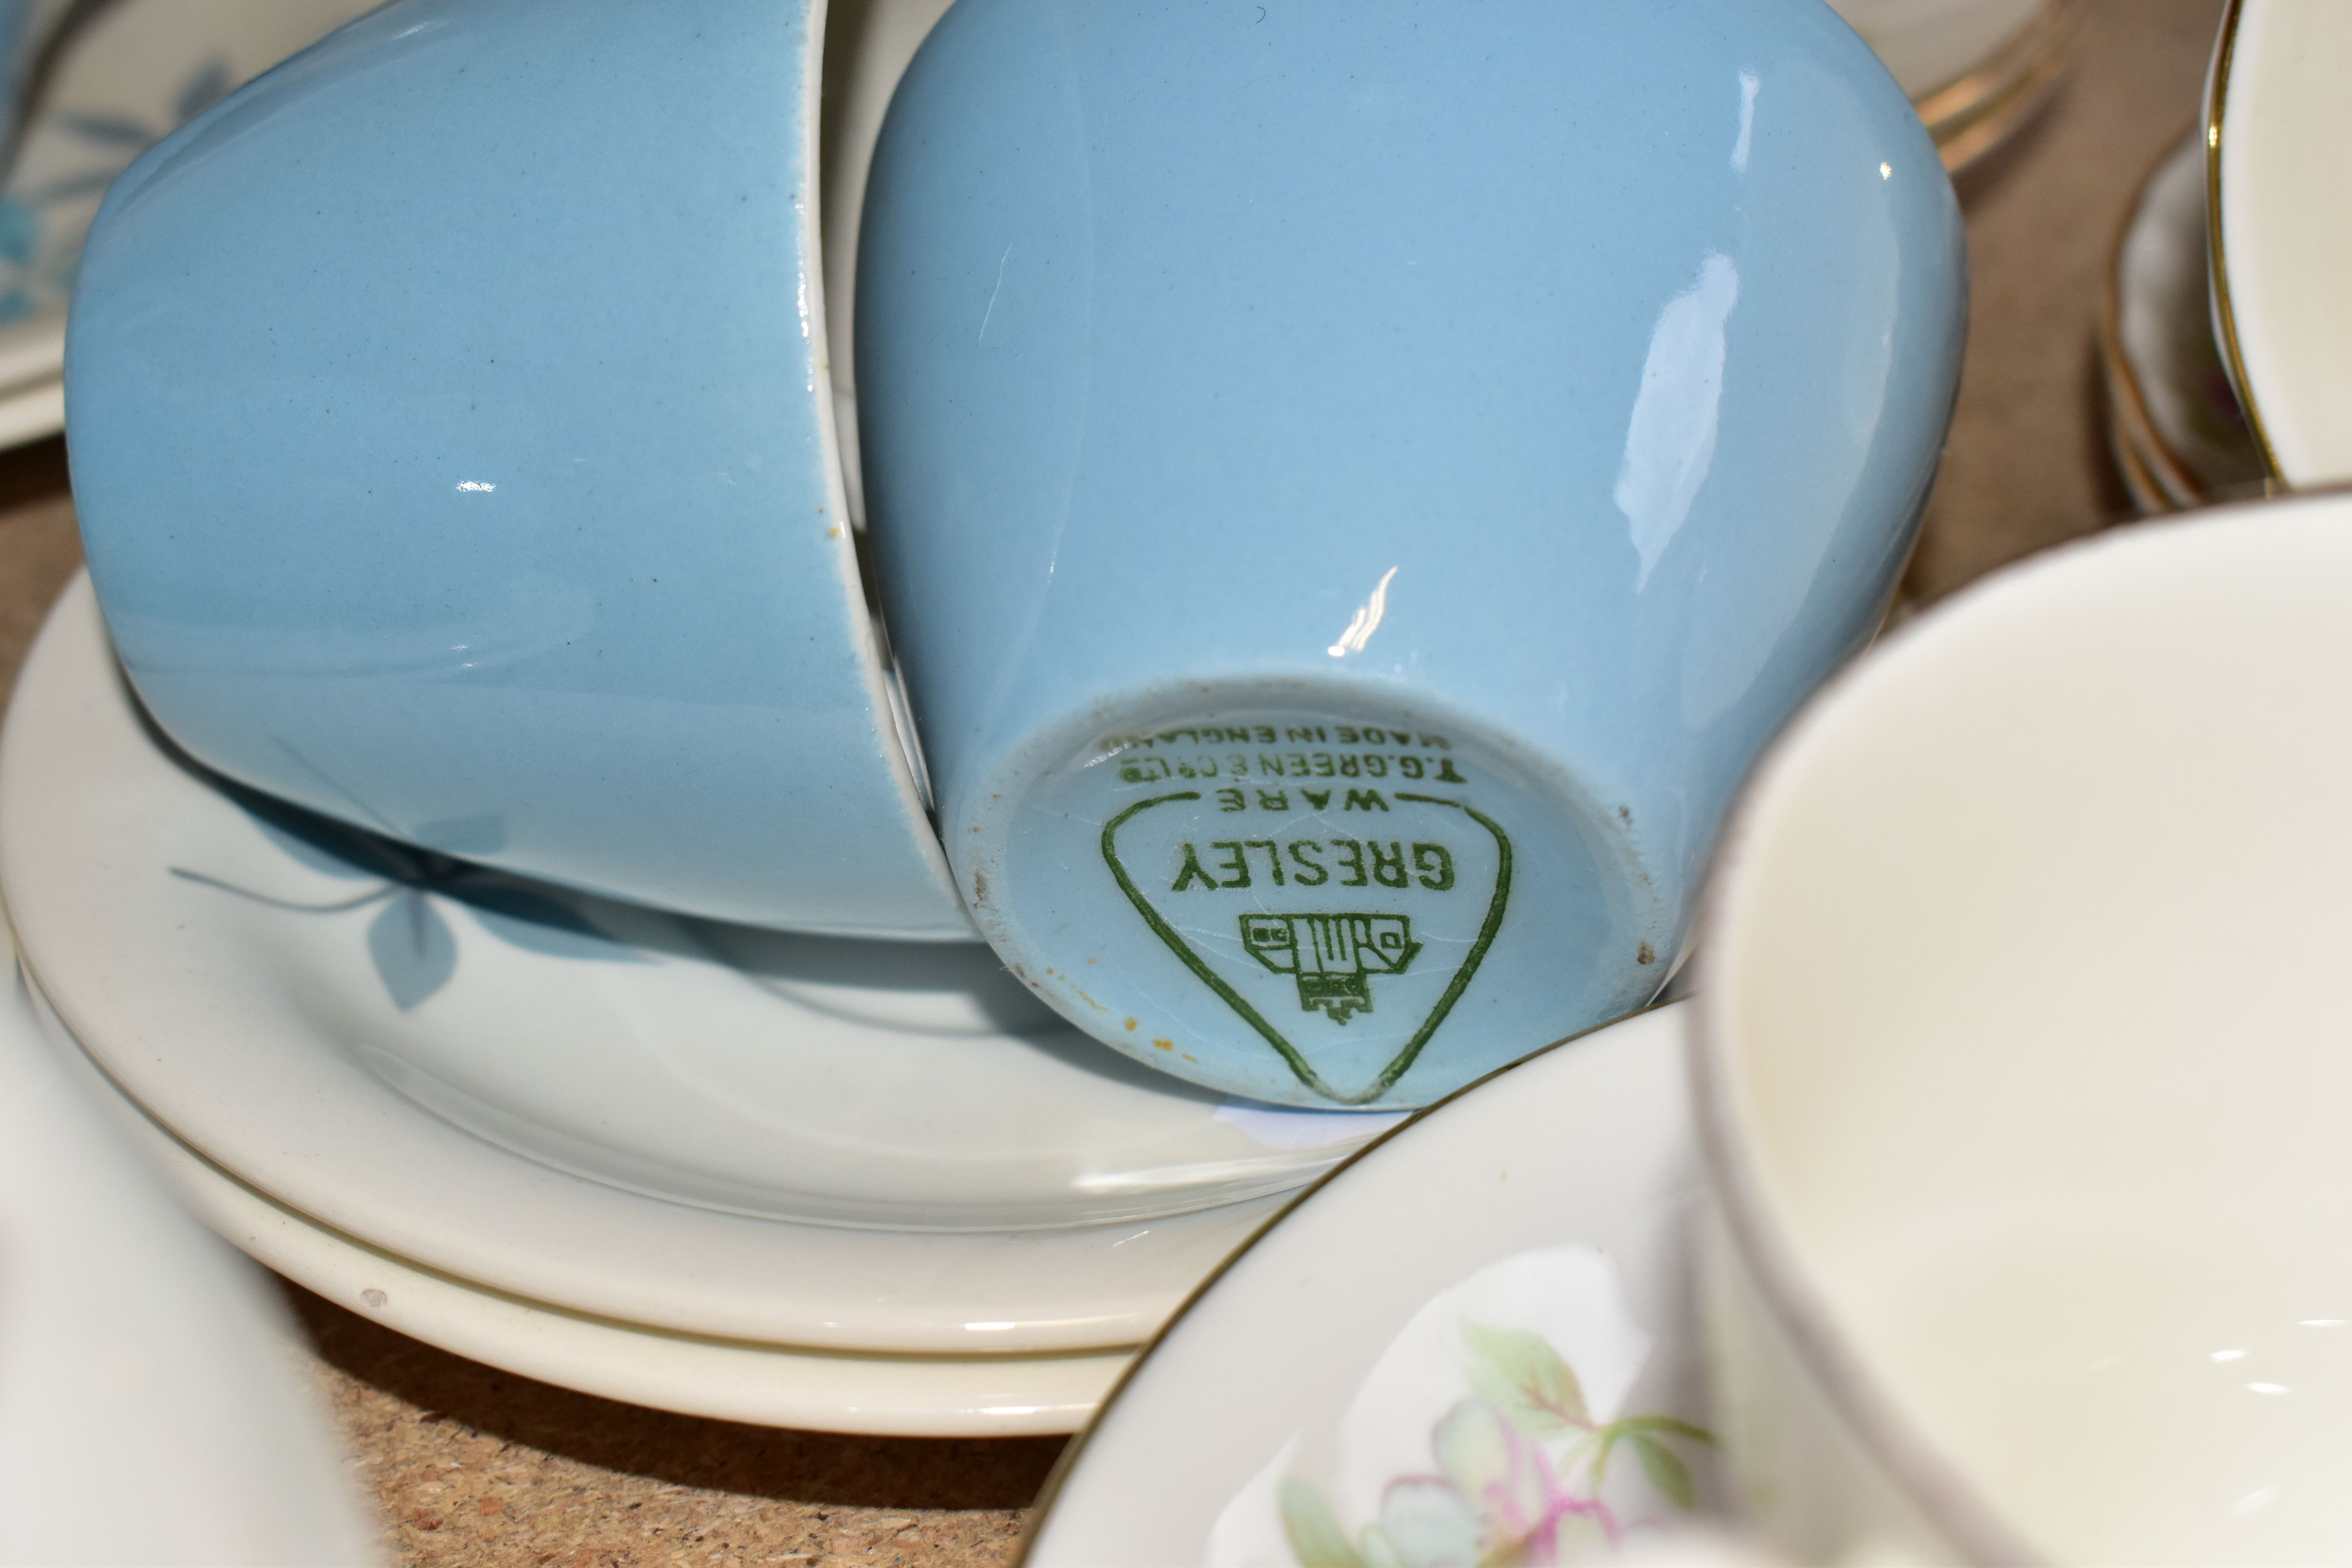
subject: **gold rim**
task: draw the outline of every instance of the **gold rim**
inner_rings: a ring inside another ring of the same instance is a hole
[[[2183,139],[2197,130],[2194,121],[2179,135],[2171,138],[2134,187],[2134,197],[2114,232],[2102,280],[2098,326],[2099,353],[2114,419],[2117,462],[2137,502],[2143,500],[2132,471],[2134,460],[2163,504],[2143,508],[2147,512],[2178,510],[2200,504],[2205,489],[2188,464],[2165,443],[2147,408],[2143,386],[2123,347],[2120,317],[2123,256],[2131,233],[2145,208],[2149,186],[2179,151]]]
[[[1150,1358],[1223,1277],[1259,1245],[1274,1228],[1360,1163],[1459,1100],[1533,1062],[1600,1032],[1682,1001],[1676,998],[1660,1001],[1562,1038],[1490,1072],[1423,1109],[1360,1149],[1307,1186],[1234,1248],[1202,1280],[1138,1352],[1098,1405],[1095,1414],[1069,1442],[1030,1507],[1012,1560],[1011,1568],[1028,1568],[1039,1533],[1087,1446]]]
[[[2110,420],[2106,432],[2110,457],[2140,518],[2149,518],[2185,510],[2155,475],[2133,434],[2119,416]]]
[[[2115,369],[2103,363],[2103,384],[2107,396],[2106,430],[2115,459],[2136,500],[2143,501],[2143,515],[2179,510],[2197,504],[2196,499],[2184,497],[2175,484],[2167,482],[2158,463],[2152,430],[2127,402],[2126,389],[2117,384]]]
[[[2224,363],[2269,479],[2283,489],[2286,481],[2246,373],[2231,299],[2222,219],[2221,164],[2225,111],[2238,33],[2243,11],[2243,0],[2227,0],[2209,82],[2205,119],[2207,195],[2207,233],[2210,285]]]
[[[1957,79],[1916,99],[1914,106],[1937,143],[1947,172],[1955,174],[1997,147],[2040,109],[2059,83],[2085,21],[2082,0],[2045,0],[2036,16],[1985,60]]]

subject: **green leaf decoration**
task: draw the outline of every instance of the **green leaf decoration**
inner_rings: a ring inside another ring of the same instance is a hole
[[[1688,1422],[1667,1416],[1645,1415],[1627,1418],[1618,1424],[1632,1431],[1641,1431],[1675,1436],[1701,1443],[1712,1445],[1715,1440],[1713,1434],[1705,1428]]]
[[[1444,1476],[1465,1496],[1482,1499],[1507,1494],[1519,1476],[1518,1451],[1526,1440],[1507,1416],[1483,1398],[1472,1397],[1457,1401],[1433,1433],[1433,1453]]]
[[[1662,1442],[1645,1432],[1629,1432],[1626,1440],[1634,1452],[1653,1487],[1678,1507],[1686,1510],[1696,1506],[1696,1488],[1686,1465]]]
[[[1582,1391],[1574,1371],[1551,1344],[1538,1334],[1525,1330],[1496,1330],[1465,1321],[1463,1330],[1473,1359],[1467,1373],[1474,1390],[1524,1431],[1542,1435],[1592,1426]]]
[[[1591,1472],[1591,1484],[1596,1494],[1603,1483],[1610,1455],[1621,1442],[1631,1443],[1654,1484],[1665,1495],[1680,1502],[1693,1485],[1685,1465],[1665,1447],[1661,1438],[1670,1436],[1711,1445],[1716,1439],[1706,1428],[1671,1416],[1642,1415],[1622,1418],[1601,1430]],[[1681,1494],[1661,1477],[1658,1458],[1671,1468],[1671,1474],[1680,1478]]]
[[[1602,1430],[1592,1461],[1591,1472],[1591,1488],[1596,1496],[1604,1482],[1608,1461],[1615,1447],[1627,1434],[1627,1423],[1618,1421]]]
[[[1367,1568],[1364,1560],[1353,1547],[1328,1505],[1312,1486],[1293,1477],[1285,1477],[1279,1489],[1279,1502],[1286,1535],[1301,1568]]]
[[[1455,1486],[1433,1477],[1407,1477],[1390,1482],[1383,1494],[1380,1521],[1364,1531],[1360,1543],[1368,1568],[1439,1568],[1479,1563],[1483,1521],[1476,1508]]]

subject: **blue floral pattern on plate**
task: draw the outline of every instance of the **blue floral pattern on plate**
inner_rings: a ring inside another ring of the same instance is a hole
[[[144,149],[222,99],[237,82],[229,62],[215,56],[194,66],[175,92],[162,120],[129,112],[60,108],[37,113],[27,138],[50,129],[75,152],[41,159],[10,178],[0,198],[0,323],[16,320],[68,300],[95,201]],[[60,173],[47,166],[59,161],[69,165]]]
[[[367,952],[393,1003],[404,1013],[450,984],[458,962],[458,944],[444,910],[462,909],[486,931],[516,947],[562,958],[624,963],[647,963],[646,955],[608,935],[556,889],[309,812],[215,776],[208,782],[237,805],[275,846],[313,872],[372,884],[350,898],[312,903],[278,898],[192,868],[173,866],[171,875],[278,909],[311,915],[343,915],[374,908],[363,935]],[[479,851],[495,848],[504,840],[503,826],[495,816],[427,825],[416,837]]]

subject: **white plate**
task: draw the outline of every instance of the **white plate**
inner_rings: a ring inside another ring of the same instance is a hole
[[[663,1331],[833,1352],[938,1354],[1087,1352],[1139,1343],[1280,1197],[1381,1129],[1384,1119],[1264,1110],[1197,1093],[1057,1030],[998,1031],[1033,1005],[976,950],[826,942],[700,925],[463,868],[238,802],[148,731],[115,671],[86,582],[75,584],[30,655],[0,743],[0,873],[30,970],[70,1031],[124,1092],[188,1145],[308,1224],[482,1289]]]
[[[634,1404],[753,1424],[906,1436],[1014,1436],[1068,1432],[1083,1423],[1132,1357],[1124,1350],[1045,1356],[901,1357],[820,1352],[671,1332],[565,1310],[437,1273],[327,1229],[256,1191],[194,1152],[145,1115],[79,1052],[51,1011],[41,1009],[53,1036],[80,1064],[86,1089],[112,1103],[134,1138],[185,1205],[215,1231],[277,1272],[414,1338],[542,1381]]]
[[[2207,115],[2219,211],[2214,229],[2215,315],[2242,402],[2278,477],[2299,489],[2352,480],[2352,299],[2345,286],[2345,257],[2352,251],[2352,202],[2347,202],[2342,172],[2352,153],[2352,8],[2336,0],[2234,0],[2223,25]]]
[[[1032,1568],[1198,1562],[1217,1564],[1554,1561],[1501,1516],[1512,1499],[1554,1519],[1560,1558],[1607,1557],[1693,1517],[1655,1483],[1708,1508],[1716,1487],[1708,1441],[1690,1434],[1706,1416],[1685,1262],[1700,1184],[1685,1095],[1681,1004],[1672,1004],[1554,1048],[1433,1108],[1329,1177],[1223,1268],[1167,1328],[1066,1456],[1047,1489],[1025,1550]],[[1298,1552],[1285,1511],[1296,1523],[1326,1510],[1354,1555]],[[1550,1421],[1510,1387],[1537,1391],[1569,1417]],[[1612,1423],[1616,1436],[1597,1489],[1591,1467]],[[1362,1534],[1377,1520],[1393,1555],[1382,1558]]]
[[[114,0],[72,37],[58,62],[0,194],[0,448],[53,435],[63,429],[62,369],[67,307],[86,234],[106,188],[142,151],[238,85],[375,5],[379,0]]]
[[[326,1417],[287,1355],[282,1314],[247,1266],[178,1213],[75,1088],[29,1014],[0,916],[0,1561],[11,1563],[362,1563],[377,1557]]]

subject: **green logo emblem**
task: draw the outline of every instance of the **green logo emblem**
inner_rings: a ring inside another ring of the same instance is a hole
[[[1373,973],[1402,974],[1408,969],[1422,945],[1412,940],[1409,916],[1372,914],[1243,915],[1241,922],[1244,948],[1272,972],[1295,975],[1302,1011],[1321,1008],[1332,1021],[1344,1026],[1354,1012],[1374,1010],[1369,978]]]
[[[1398,752],[1385,759],[1368,752],[1339,757],[1326,785],[1318,754],[1307,754],[1303,782],[1263,761],[1245,773],[1228,760],[1215,775],[1246,782],[1155,794],[1120,807],[1101,828],[1100,851],[1118,885],[1157,938],[1318,1096],[1340,1105],[1375,1102],[1410,1069],[1474,980],[1502,925],[1511,889],[1513,849],[1501,826],[1462,799],[1397,784],[1464,783],[1450,758]],[[1353,1062],[1349,1077],[1377,1061],[1369,1082],[1352,1091],[1335,1085],[1314,1058]],[[1169,771],[1138,763],[1122,771],[1122,783],[1150,786]]]

